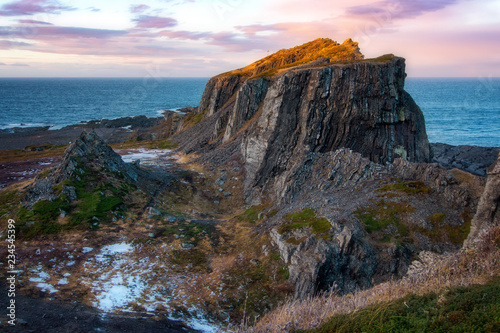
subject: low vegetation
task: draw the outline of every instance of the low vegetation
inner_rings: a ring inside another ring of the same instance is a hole
[[[478,246],[478,251],[460,251],[440,256],[436,255],[421,261],[422,266],[410,270],[409,274],[400,280],[383,283],[369,289],[346,295],[327,294],[311,299],[300,301],[290,301],[265,316],[255,326],[244,328],[245,332],[285,332],[315,329],[321,332],[351,332],[347,326],[354,325],[352,332],[384,332],[388,331],[401,332],[415,331],[458,332],[498,332],[499,297],[500,255],[500,226],[484,237]],[[402,325],[400,329],[396,328],[395,323]]]
[[[259,77],[266,77],[274,75],[279,70],[293,67],[311,62],[321,58],[327,58],[333,62],[338,62],[363,59],[363,55],[359,52],[358,44],[349,39],[340,44],[328,38],[319,38],[313,41],[293,48],[281,50],[260,60],[240,69],[225,73],[222,75],[228,75],[247,76],[256,78]]]
[[[0,150],[0,163],[16,161],[21,161],[33,159],[42,158],[61,156],[64,152],[67,147],[66,145],[45,145],[41,146],[29,146],[24,149],[13,150],[15,149],[7,150]]]
[[[421,181],[404,181],[397,179],[396,182],[390,183],[384,185],[375,191],[382,193],[386,193],[392,191],[396,191],[407,194],[411,195],[420,194],[428,194],[432,192],[432,189],[423,182]]]
[[[382,241],[388,242],[396,240],[402,241],[400,240],[411,241],[407,238],[409,235],[409,230],[404,221],[406,214],[415,210],[415,208],[405,201],[397,201],[397,202],[380,199],[373,206],[358,209],[354,213],[357,218],[361,221],[364,226],[366,231],[370,234],[378,232]],[[387,228],[392,225],[397,231],[397,235],[393,234],[392,231]]]
[[[331,224],[326,218],[322,217],[317,217],[314,209],[309,208],[305,208],[299,212],[286,215],[284,223],[278,228],[278,233],[283,234],[295,230],[306,228],[310,228],[314,234],[324,238],[330,239],[332,237],[328,233],[331,228]]]
[[[411,295],[398,300],[371,306],[351,314],[335,315],[319,328],[304,332],[315,332],[319,333],[338,332],[421,332],[500,332],[500,279],[496,278],[485,285],[474,285],[467,287],[455,287],[441,292],[422,295]]]

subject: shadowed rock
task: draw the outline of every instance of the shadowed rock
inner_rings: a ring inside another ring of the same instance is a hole
[[[486,233],[493,228],[500,225],[500,154],[498,158],[488,169],[487,172],[488,176],[484,191],[479,201],[476,213],[471,223],[471,230],[469,235],[464,244],[464,248],[474,248],[476,244],[480,239],[481,235]]]
[[[96,183],[106,178],[114,178],[131,183],[137,182],[139,176],[140,170],[132,165],[125,163],[117,153],[108,145],[93,131],[84,131],[74,143],[70,145],[64,154],[62,162],[56,167],[37,176],[33,184],[28,187],[23,205],[30,207],[37,202],[41,200],[47,200],[51,201],[59,195],[55,189],[55,185],[62,184],[62,194],[66,194],[69,200],[76,200],[75,190],[73,186],[66,186],[66,181],[89,182],[90,177]]]

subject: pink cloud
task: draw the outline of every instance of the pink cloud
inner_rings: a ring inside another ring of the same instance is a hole
[[[383,0],[371,4],[354,6],[347,8],[346,15],[365,16],[386,14],[391,16],[393,18],[414,18],[428,12],[436,11],[444,8],[457,2],[459,0],[417,0],[413,1],[403,0]]]
[[[177,20],[173,19],[174,18],[163,17],[144,15],[140,15],[136,19],[132,20],[137,23],[136,26],[138,28],[162,28],[173,27],[177,25]]]
[[[40,21],[27,19],[22,19],[24,20],[18,20],[19,23],[26,24],[43,25],[52,25],[52,23]]]
[[[5,40],[0,40],[0,49],[5,49],[3,50],[10,49],[16,49],[29,46],[31,46],[33,45],[28,43],[22,42],[17,42]]]
[[[130,8],[130,12],[135,14],[140,13],[142,13],[147,10],[151,8],[150,6],[143,4],[139,4],[141,5],[131,5]]]
[[[209,38],[214,34],[207,32],[202,32],[180,31],[172,31],[166,30],[160,32],[159,35],[171,38],[171,39],[190,40],[197,40]]]
[[[235,26],[235,28],[245,33],[245,35],[250,36],[255,36],[257,33],[262,32],[274,32],[286,30],[287,29],[283,26],[278,25],[280,24],[270,24],[266,25],[258,24],[253,24],[255,25],[239,26]]]
[[[58,14],[62,11],[66,11],[75,10],[74,7],[65,6],[61,4],[56,0],[21,0],[2,5],[0,8],[0,16],[18,16],[31,15],[39,13],[43,13]]]
[[[10,27],[2,26],[0,29],[0,36],[14,38],[33,38],[43,40],[65,38],[88,38],[105,39],[113,37],[120,36],[127,34],[127,31],[123,30],[116,30],[98,29],[75,27],[42,26],[36,26],[27,28],[21,27]]]

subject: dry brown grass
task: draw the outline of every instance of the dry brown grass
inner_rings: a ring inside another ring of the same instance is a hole
[[[331,317],[338,314],[352,313],[369,306],[402,298],[411,294],[421,295],[431,293],[441,293],[450,288],[461,286],[470,286],[476,284],[485,284],[493,278],[500,275],[500,226],[485,235],[477,251],[461,251],[444,255],[438,255],[427,253],[421,254],[421,260],[413,264],[408,273],[403,279],[396,281],[390,281],[366,290],[342,296],[336,295],[325,295],[302,301],[290,301],[263,317],[254,327],[243,328],[239,331],[252,332],[287,332],[297,330],[314,328],[324,323]]]
[[[51,146],[50,148],[39,151],[15,150],[0,150],[0,161],[1,163],[17,161],[22,161],[34,159],[52,157],[64,155],[63,154],[67,146]]]
[[[231,75],[254,76],[269,72],[270,75],[274,74],[278,69],[291,67],[311,62],[320,58],[328,58],[332,61],[336,61],[359,60],[363,59],[363,55],[359,52],[358,43],[348,39],[341,44],[327,38],[319,38],[315,40],[293,48],[280,50],[243,68],[222,74],[225,75]]]

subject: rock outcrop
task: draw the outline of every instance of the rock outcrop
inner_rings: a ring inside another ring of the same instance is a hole
[[[500,154],[497,160],[488,168],[487,172],[488,176],[484,191],[479,201],[476,213],[472,221],[470,233],[464,244],[464,248],[474,248],[481,235],[486,233],[492,229],[492,228],[500,226]]]
[[[433,251],[442,252],[456,250],[467,236],[471,215],[475,208],[484,185],[482,178],[458,170],[450,171],[436,164],[409,162],[399,158],[389,165],[375,163],[351,150],[343,148],[329,153],[308,153],[298,164],[303,165],[286,179],[281,204],[293,212],[302,207],[312,207],[329,221],[331,228],[327,234],[317,236],[306,227],[287,233],[278,233],[279,228],[273,228],[271,235],[290,271],[290,280],[295,284],[295,297],[300,298],[308,297],[320,291],[327,291],[334,286],[340,294],[368,287],[376,283],[403,276],[412,260],[420,251]],[[382,221],[391,221],[385,228],[378,224]],[[373,231],[367,223],[373,223],[379,230]]]
[[[38,201],[43,200],[47,200],[51,201],[62,193],[53,189],[59,184],[62,184],[62,192],[67,195],[70,200],[76,200],[75,187],[63,185],[71,181],[84,182],[88,182],[88,177],[91,176],[97,178],[93,181],[97,183],[107,177],[115,178],[132,183],[136,183],[139,176],[142,172],[133,165],[125,163],[118,154],[97,135],[92,131],[88,132],[84,131],[74,143],[70,145],[64,154],[62,162],[56,167],[50,170],[48,174],[44,173],[40,174],[28,188],[25,196],[24,205],[30,207]]]
[[[273,55],[242,69],[220,75],[211,79],[207,85],[198,111],[207,117],[214,116],[218,117],[210,140],[225,143],[236,139],[241,141],[241,148],[246,170],[245,188],[247,192],[248,202],[258,202],[263,192],[279,199],[285,186],[285,180],[297,168],[302,167],[299,162],[307,152],[327,153],[342,148],[349,148],[374,162],[383,164],[392,163],[397,157],[414,162],[430,162],[431,156],[422,113],[409,94],[404,91],[405,60],[391,55],[371,60],[363,60],[356,43],[349,40],[340,45],[330,40],[317,40],[299,47],[297,58],[292,56],[294,49],[280,51],[283,58]],[[321,50],[329,47],[333,49],[340,47],[343,51],[330,59]],[[304,63],[304,55],[309,48],[310,53],[306,60],[311,63]],[[316,57],[310,56],[318,49]]]
[[[363,59],[357,44],[349,40],[341,44],[329,40],[321,39],[292,49],[280,51],[244,68],[216,76],[208,82],[197,113],[203,120],[172,138],[183,150],[201,155],[200,160],[217,167],[231,160],[240,160],[245,171],[244,194],[247,205],[269,205],[280,212],[260,229],[271,231],[271,236],[290,272],[290,280],[295,286],[295,297],[300,299],[334,288],[342,294],[405,275],[412,258],[422,251],[444,252],[457,249],[467,236],[469,223],[484,185],[481,178],[459,170],[449,170],[432,162],[433,156],[427,137],[423,113],[404,89],[405,60],[389,54],[375,59]],[[283,229],[287,214],[295,214],[302,209],[313,209],[322,219],[325,230],[319,235],[308,223],[295,224],[292,231]]]
[[[298,230],[287,236],[282,235],[274,228],[271,233],[272,240],[278,245],[281,256],[289,267],[290,281],[295,287],[294,298],[299,299],[304,299],[320,292],[326,292],[332,290],[343,293],[349,291],[364,289],[372,285],[372,280],[378,263],[374,249],[367,243],[362,240],[362,233],[336,223],[333,227],[335,236],[329,241],[311,234],[308,230]],[[291,238],[296,242],[290,242]]]
[[[460,169],[486,178],[487,174],[486,171],[491,164],[495,162],[496,158],[500,152],[500,147],[459,146],[455,146],[439,143],[431,144],[433,155],[433,161],[449,169],[454,168]]]

